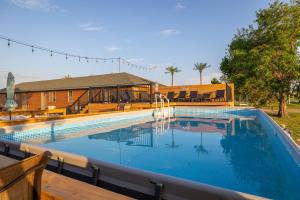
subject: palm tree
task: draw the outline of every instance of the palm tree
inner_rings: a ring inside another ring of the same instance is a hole
[[[169,74],[171,74],[171,84],[173,87],[174,81],[174,74],[178,72],[181,72],[181,70],[180,70],[176,67],[172,66],[170,66],[166,68],[166,72],[164,73]]]
[[[203,70],[210,67],[211,66],[206,63],[195,63],[194,66],[193,70],[195,70],[199,71],[200,75],[200,85],[202,85],[202,74]]]

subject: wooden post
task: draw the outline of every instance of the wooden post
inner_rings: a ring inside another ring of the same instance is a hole
[[[225,85],[225,94],[226,102],[228,102],[228,91],[227,93],[228,89],[228,86],[226,82]]]
[[[92,100],[91,96],[93,96],[92,93],[91,87],[89,87],[88,92],[88,103],[91,103],[91,98]]]
[[[150,108],[152,104],[153,91],[152,93],[152,82],[150,85],[150,102],[149,100],[150,104]]]
[[[121,86],[117,85],[117,102],[119,105],[120,100],[119,102],[120,99],[119,98],[119,91],[120,87]]]

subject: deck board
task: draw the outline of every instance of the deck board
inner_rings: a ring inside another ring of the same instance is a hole
[[[128,200],[133,198],[122,195],[105,189],[103,189],[80,181],[46,170],[44,170],[42,178],[42,200],[59,200],[63,199],[82,200]],[[14,159],[0,155],[0,169],[15,163],[19,161]]]

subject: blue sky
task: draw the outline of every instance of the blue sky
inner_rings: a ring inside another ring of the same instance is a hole
[[[5,36],[52,49],[88,56],[109,57],[122,57],[141,65],[148,66],[159,66],[158,70],[144,71],[123,65],[121,70],[141,76],[166,84],[170,84],[170,77],[162,70],[169,65],[175,65],[183,71],[175,75],[175,84],[199,84],[199,74],[192,69],[195,62],[206,62],[212,66],[204,72],[204,82],[209,83],[212,77],[220,77],[219,65],[227,47],[237,30],[242,27],[246,27],[254,21],[256,10],[266,7],[271,2],[267,0],[178,0],[72,0],[0,0],[0,35]],[[60,78],[67,74],[74,76],[109,73],[119,71],[116,63],[79,62],[75,59],[66,59],[62,56],[55,55],[51,58],[49,54],[36,50],[33,54],[30,48],[13,44],[8,49],[7,42],[0,40],[0,86],[4,88],[8,70],[13,72],[17,82],[46,79]]]

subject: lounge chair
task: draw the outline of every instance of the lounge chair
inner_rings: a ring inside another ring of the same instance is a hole
[[[189,99],[192,103],[193,102],[198,100],[198,91],[192,91],[191,90]]]
[[[216,93],[216,98],[215,96],[214,101],[225,101],[225,90],[217,90]]]
[[[33,199],[33,200],[37,199],[41,199],[41,179],[43,171],[46,166],[51,154],[50,152],[44,152],[43,154],[37,155],[0,169],[0,175],[1,179],[0,186],[0,199]]]
[[[180,91],[177,99],[179,101],[177,102],[182,101],[186,101],[186,91]]]
[[[148,93],[146,92],[141,92],[141,102],[148,102],[150,99],[150,97]]]
[[[167,93],[167,97],[171,103],[172,101],[173,103],[174,99],[175,93],[173,92],[169,92]]]
[[[126,91],[127,99],[128,97],[129,102],[135,102],[136,100],[134,96],[133,91],[129,90],[131,91]]]
[[[211,93],[203,93],[205,94],[201,94],[200,97],[200,101],[207,102],[207,101],[211,101]]]

